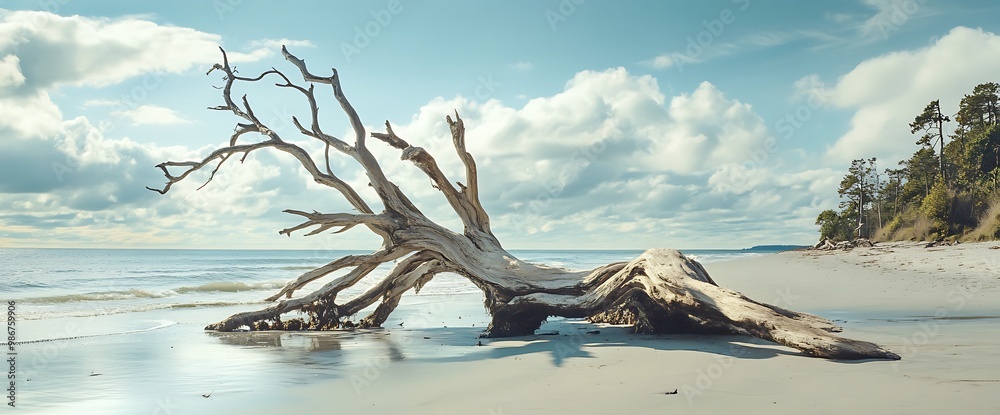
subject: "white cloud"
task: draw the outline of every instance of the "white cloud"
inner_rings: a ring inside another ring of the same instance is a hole
[[[294,49],[301,47],[313,47],[312,42],[307,40],[292,40],[285,38],[280,39],[266,39],[251,41],[248,45],[250,49],[249,52],[238,52],[226,51],[231,62],[252,62],[257,61],[271,57],[278,53],[283,45]]]
[[[7,55],[0,60],[0,91],[17,87],[23,84],[25,80],[24,76],[21,72],[19,64],[20,59],[14,55]]]
[[[61,84],[72,85],[103,86],[118,83],[128,78],[149,73],[179,73],[196,66],[209,65],[220,60],[219,46],[223,43],[219,35],[184,27],[162,25],[133,16],[115,19],[57,15],[39,11],[8,11],[0,9],[0,40],[0,53],[15,51],[23,73],[31,73],[26,86],[36,90]],[[254,61],[272,56],[281,43],[297,46],[311,46],[310,42],[284,39],[276,40],[265,39],[249,43],[252,49],[248,52],[231,51],[230,58],[233,62]]]
[[[895,52],[876,57],[862,62],[824,91],[831,106],[855,110],[848,132],[841,136],[827,153],[836,163],[842,164],[854,158],[869,157],[895,161],[909,157],[916,148],[914,144],[917,138],[909,132],[908,124],[932,100],[940,99],[944,113],[955,113],[962,95],[969,93],[975,85],[996,80],[995,68],[1000,67],[1000,36],[979,29],[957,27],[933,44],[919,49]],[[801,87],[814,89],[823,83],[817,78],[803,81]]]
[[[691,38],[684,50],[661,54],[643,63],[657,69],[664,69],[676,67],[680,70],[687,64],[703,62],[737,53],[741,53],[778,46],[809,35],[804,32],[761,32],[744,36],[732,42],[716,42],[714,38],[709,43],[700,43]]]
[[[118,106],[122,105],[121,101],[105,99],[92,99],[84,101],[83,106],[87,108],[94,107],[101,107]]]
[[[286,38],[279,39],[264,39],[251,41],[248,46],[252,49],[272,49],[280,51],[281,46],[292,47],[312,47],[316,46],[309,40],[294,40]]]
[[[152,22],[132,18],[112,19],[54,15],[46,12],[15,11],[0,13],[0,37],[11,39],[4,49],[16,48],[22,71],[31,75],[26,86],[36,89],[47,88],[58,84],[102,86],[120,82],[127,78],[150,72],[181,72],[197,64],[212,62],[218,58],[217,46],[222,42],[219,36],[187,28],[158,25]]]
[[[675,62],[674,63],[674,58],[667,54],[663,54],[658,56],[653,59],[651,64],[654,68],[659,69],[665,69],[673,66]]]
[[[659,55],[648,61],[643,63],[656,69],[665,69],[673,67],[681,68],[687,64],[702,62],[705,57],[702,53],[695,57],[683,52],[676,52],[672,53],[667,53]],[[718,56],[719,55],[712,55],[707,57]]]
[[[48,93],[44,91],[37,91],[30,94],[21,94],[4,96],[0,93],[0,104],[3,108],[3,116],[0,116],[0,134],[3,134],[5,129],[12,131],[17,139],[44,138],[50,137],[61,131],[62,116],[60,110],[51,100]]]
[[[281,172],[296,172],[293,159],[252,155],[244,163],[230,162],[227,168],[239,174],[220,173],[213,182],[214,191],[193,191],[208,174],[195,174],[190,187],[180,186],[165,198],[144,188],[163,185],[162,172],[152,166],[165,160],[196,160],[207,151],[138,143],[127,138],[106,137],[104,130],[83,116],[64,121],[62,112],[49,96],[63,86],[101,87],[117,84],[130,78],[182,72],[218,61],[220,36],[187,28],[159,25],[135,16],[111,19],[0,10],[0,121],[0,140],[5,146],[0,155],[0,176],[11,179],[0,181],[0,241],[18,240],[20,244],[39,246],[131,246],[165,244],[192,246],[211,246],[213,235],[203,232],[207,225],[236,236],[246,232],[270,236],[280,225],[273,218],[284,215],[271,208],[271,200],[293,198],[306,188],[300,177],[285,175],[289,180],[280,180]],[[149,104],[114,113],[138,124],[187,123],[171,109]],[[273,42],[307,46],[308,42],[283,40],[252,43],[253,51],[229,55],[236,62],[268,56]],[[102,107],[122,105],[118,100],[85,100],[83,107]],[[240,238],[234,246],[247,246],[253,238]],[[259,218],[256,224],[243,224],[243,217]],[[312,197],[305,201],[324,199]]]
[[[126,110],[111,112],[112,115],[124,117],[130,119],[133,125],[167,125],[188,124],[190,121],[179,116],[174,110],[164,107],[153,105],[142,105],[137,108]]]
[[[802,101],[816,100],[824,103],[829,100],[831,91],[818,75],[812,74],[799,79],[793,85],[795,89],[793,93],[793,100]]]
[[[461,163],[454,157],[444,117],[457,109],[467,125],[467,142],[480,167],[483,200],[503,241],[514,246],[544,246],[571,240],[577,247],[630,247],[671,245],[680,240],[703,240],[712,222],[730,220],[729,232],[758,227],[782,208],[794,223],[815,220],[815,212],[800,207],[812,205],[815,197],[809,188],[795,188],[781,180],[776,159],[742,176],[726,177],[724,172],[738,171],[772,139],[763,121],[748,104],[729,98],[713,84],[704,82],[693,91],[672,97],[665,96],[652,76],[637,76],[619,68],[602,71],[581,71],[555,96],[533,98],[521,107],[508,107],[495,100],[479,103],[466,98],[436,99],[421,108],[409,124],[394,125],[394,130],[411,143],[432,152],[451,181],[463,181]],[[454,216],[412,165],[398,161],[398,150],[372,145],[387,173],[429,216],[444,223]],[[704,214],[698,224],[678,224],[674,218],[693,215],[693,210]],[[796,229],[769,230],[776,240]],[[580,236],[602,233],[602,240],[588,241]],[[712,241],[720,246],[733,246],[745,241]],[[363,186],[366,181],[360,175],[356,182]],[[820,189],[835,195],[832,189]]]
[[[18,138],[50,138],[61,132],[62,115],[59,109],[51,100],[49,94],[61,85],[100,87],[121,82],[126,79],[152,73],[180,73],[196,66],[212,64],[219,59],[220,36],[187,28],[161,25],[133,17],[114,19],[56,15],[44,12],[28,11],[9,11],[0,9],[0,78],[0,104],[5,112],[0,122],[0,130],[13,130]],[[110,101],[90,100],[84,106],[109,105]],[[250,56],[245,54],[235,57],[244,60]]]

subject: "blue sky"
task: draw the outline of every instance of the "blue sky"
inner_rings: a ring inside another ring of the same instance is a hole
[[[341,211],[348,206],[334,194],[312,184],[293,160],[264,152],[226,167],[206,189],[195,179],[161,196],[143,188],[163,183],[153,166],[162,161],[195,159],[226,141],[237,120],[206,108],[220,103],[218,74],[204,75],[225,48],[244,75],[274,67],[294,73],[278,52],[283,43],[319,73],[338,67],[346,92],[370,131],[382,131],[386,119],[402,137],[437,154],[446,172],[457,178],[461,166],[449,146],[444,116],[457,109],[467,121],[469,147],[481,165],[484,206],[490,211],[494,230],[507,248],[733,248],[772,243],[808,244],[816,239],[815,215],[837,204],[835,188],[851,159],[876,156],[887,168],[916,150],[906,124],[932,99],[941,99],[944,110],[955,112],[958,100],[978,83],[999,80],[1000,38],[996,34],[1000,5],[990,1],[875,0],[802,2],[753,0],[609,2],[590,0],[483,2],[352,1],[298,2],[284,6],[247,0],[132,2],[50,0],[46,1],[0,1],[0,170],[0,247],[369,248],[378,240],[357,229],[342,235],[282,238],[276,232],[297,222],[282,209]],[[396,151],[370,143],[387,173],[433,218],[451,227],[457,224],[441,197],[413,166],[400,162]],[[257,84],[245,90],[254,106],[280,129],[306,107],[287,92]],[[328,97],[320,103],[327,131],[348,132],[347,121]],[[338,174],[365,193],[366,183],[356,165],[337,159]]]

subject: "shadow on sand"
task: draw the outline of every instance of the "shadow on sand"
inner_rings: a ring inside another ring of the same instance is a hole
[[[544,325],[535,335],[497,339],[479,339],[482,328],[462,327],[309,332],[246,332],[228,333],[208,332],[223,344],[247,348],[280,348],[292,353],[314,354],[319,353],[337,355],[337,360],[352,360],[351,353],[358,353],[357,359],[373,358],[439,363],[500,359],[537,354],[549,355],[554,366],[562,366],[567,359],[594,358],[592,351],[601,348],[621,348],[636,347],[665,351],[694,351],[743,359],[767,359],[782,355],[806,356],[794,350],[749,336],[686,334],[664,335],[633,334],[628,327],[603,327],[578,320],[562,320]]]

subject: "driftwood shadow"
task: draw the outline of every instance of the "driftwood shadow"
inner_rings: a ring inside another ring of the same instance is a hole
[[[326,354],[339,360],[378,358],[394,362],[402,361],[442,363],[472,362],[486,360],[514,358],[537,354],[549,355],[553,366],[561,367],[570,359],[595,359],[593,351],[603,348],[645,348],[665,352],[692,351],[742,359],[768,359],[784,355],[807,357],[805,354],[749,336],[722,334],[635,334],[630,327],[607,327],[579,321],[568,321],[548,325],[535,335],[495,339],[480,339],[481,328],[461,327],[379,330],[281,332],[283,331],[223,333],[217,332],[208,333],[223,345],[250,348],[281,348],[293,353],[307,355]],[[345,347],[346,343],[360,346]]]

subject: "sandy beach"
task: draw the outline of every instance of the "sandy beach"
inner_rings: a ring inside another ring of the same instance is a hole
[[[994,242],[932,248],[914,243],[896,243],[844,252],[795,251],[710,264],[707,269],[719,284],[764,302],[828,317],[844,327],[844,336],[879,343],[904,357],[901,361],[840,362],[806,357],[792,349],[741,336],[637,335],[622,327],[605,327],[574,320],[552,319],[533,337],[479,341],[476,336],[489,320],[475,296],[409,295],[382,330],[327,333],[205,333],[202,325],[241,308],[168,309],[124,315],[32,321],[24,325],[22,339],[64,337],[74,338],[20,345],[18,404],[26,413],[261,414],[288,413],[470,413],[474,414],[571,413],[874,413],[1000,413],[1000,251]],[[129,331],[129,335],[100,335]]]

